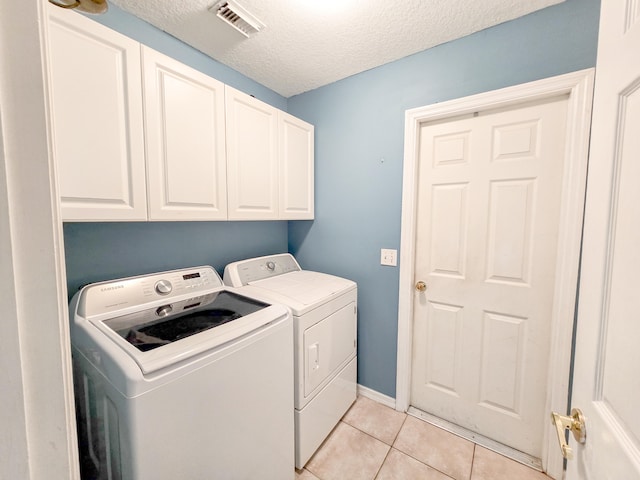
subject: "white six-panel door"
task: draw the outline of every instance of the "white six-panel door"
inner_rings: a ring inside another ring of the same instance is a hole
[[[577,326],[575,369],[571,406],[582,409],[586,417],[586,444],[579,444],[569,435],[575,458],[568,461],[567,480],[640,480],[640,317],[638,310],[640,294],[640,147],[640,2],[632,0],[602,1],[590,160],[584,232],[584,242]]]
[[[538,458],[542,456],[549,351],[565,141],[567,96],[560,96],[547,100],[421,125],[419,136],[419,173],[415,251],[415,278],[427,283],[427,291],[415,295],[411,400],[413,406]]]

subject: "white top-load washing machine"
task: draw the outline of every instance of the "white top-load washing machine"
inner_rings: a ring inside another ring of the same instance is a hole
[[[356,399],[357,379],[357,286],[355,282],[342,278],[318,272],[303,270],[291,254],[278,254],[231,263],[224,268],[224,284],[240,287],[240,291],[251,296],[257,295],[288,306],[292,310],[294,321],[295,420],[296,468],[302,468]]]
[[[83,478],[138,480],[286,479],[294,477],[294,452],[292,318],[289,309],[246,291],[225,287],[213,267],[204,266],[93,284],[85,287],[74,296],[70,305],[71,331],[79,441]]]

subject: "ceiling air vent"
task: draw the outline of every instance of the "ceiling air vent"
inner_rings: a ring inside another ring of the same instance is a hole
[[[247,38],[263,29],[264,25],[244,8],[237,3],[232,1],[224,0],[214,5],[210,10],[215,13],[218,17],[241,33],[247,37]]]

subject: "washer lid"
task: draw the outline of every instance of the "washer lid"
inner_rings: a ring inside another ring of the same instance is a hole
[[[269,306],[269,304],[245,297],[229,291],[221,290],[197,298],[181,301],[107,320],[102,323],[117,333],[125,340],[139,350],[144,352],[161,347],[249,315]]]
[[[294,310],[295,315],[299,315],[302,310],[311,305],[319,304],[356,287],[355,282],[340,277],[313,271],[301,270],[249,283],[253,287],[263,289],[267,295],[284,303]]]
[[[105,347],[114,355],[131,357],[143,374],[147,375],[168,367],[177,368],[177,365],[198,356],[205,355],[224,345],[257,332],[273,322],[287,317],[290,312],[282,305],[272,305],[224,290],[220,290],[195,298],[186,299],[134,313],[101,321],[85,320],[80,317],[75,317],[75,328],[93,332],[92,335],[103,336],[98,342],[104,346],[112,342],[117,348]],[[167,306],[181,313],[174,316],[170,314],[162,318],[157,318]],[[79,331],[72,334],[72,338],[81,336]],[[196,306],[199,302],[203,306]]]
[[[274,322],[291,315],[285,307],[254,299],[231,287],[224,288],[217,273],[210,265],[102,282],[88,285],[75,295],[72,301],[71,339],[75,346],[90,356],[92,351],[102,351],[121,362],[124,355],[133,359],[143,374],[149,374],[205,354],[225,344],[251,334]]]

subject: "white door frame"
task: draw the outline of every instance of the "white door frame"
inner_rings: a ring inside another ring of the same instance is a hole
[[[0,478],[33,479],[80,479],[74,404],[62,225],[57,202],[58,195],[50,139],[47,134],[48,118],[48,90],[43,68],[46,64],[46,27],[45,2],[32,0],[24,2],[0,2],[0,211],[0,302],[3,308],[3,317],[0,323],[0,367]]]
[[[423,123],[476,112],[519,104],[531,101],[564,95],[568,95],[566,150],[562,191],[556,275],[552,316],[552,327],[546,409],[550,411],[565,412],[567,407],[573,326],[584,203],[594,76],[594,68],[568,74],[409,110],[405,114],[405,133],[399,290],[396,409],[405,412],[410,404],[414,281],[414,273],[419,145],[419,129]],[[555,434],[550,422],[546,423],[542,463],[543,467],[553,478],[560,478],[563,466]]]

